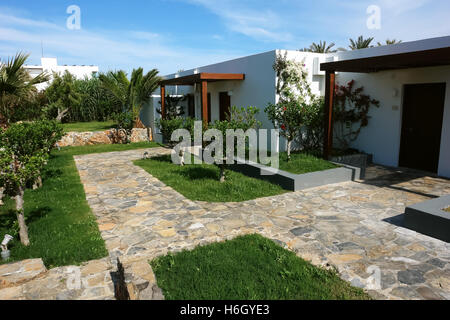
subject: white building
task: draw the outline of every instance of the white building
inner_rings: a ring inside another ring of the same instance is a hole
[[[363,92],[380,101],[380,108],[371,108],[369,125],[363,129],[352,147],[373,155],[374,162],[383,165],[408,167],[437,173],[445,177],[450,177],[450,37],[443,37],[333,54],[321,54],[293,51],[288,51],[288,57],[300,61],[304,61],[314,93],[325,95],[328,103],[334,88],[333,78],[338,84],[345,84],[351,80],[356,80],[355,87],[365,87]],[[275,91],[276,77],[273,67],[277,52],[281,53],[285,51],[276,50],[202,67],[166,76],[163,83],[164,91],[171,94],[188,94],[185,108],[187,116],[192,116],[200,119],[206,114],[209,120],[219,120],[224,111],[232,105],[241,106],[254,106],[260,109],[259,119],[265,128],[274,128],[263,112],[267,104],[276,102],[277,98]],[[156,93],[151,104],[142,114],[143,121],[150,125],[158,140],[158,130],[155,130],[154,122],[160,115],[154,111],[160,107],[160,94]],[[285,148],[285,141],[280,141],[281,149]]]
[[[62,74],[66,71],[70,72],[73,75],[78,79],[83,79],[86,77],[90,78],[94,75],[98,73],[99,69],[98,66],[84,66],[74,65],[70,66],[66,65],[62,66],[58,65],[57,58],[41,58],[41,65],[34,66],[32,65],[27,65],[23,67],[29,72],[32,77],[36,77],[38,75],[43,72],[47,73],[52,77],[54,72]],[[52,80],[51,78],[50,81],[37,85],[38,90],[42,90],[48,87]]]

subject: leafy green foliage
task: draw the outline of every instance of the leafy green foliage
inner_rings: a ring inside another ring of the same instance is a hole
[[[374,39],[373,37],[365,38],[362,35],[358,37],[357,40],[350,39],[350,43],[349,48],[352,50],[357,50],[362,49],[374,47],[371,44]]]
[[[49,103],[45,111],[48,118],[56,119],[60,122],[66,117],[72,108],[81,104],[82,96],[75,86],[76,77],[67,71],[62,75],[55,73],[53,75],[53,80],[50,86],[46,90],[46,95]]]
[[[174,254],[169,254],[151,261],[151,265],[156,275],[158,286],[162,288],[165,298],[169,300],[322,300],[351,299],[366,300],[371,298],[363,290],[353,287],[348,283],[340,279],[335,272],[316,267],[302,259],[297,257],[294,253],[282,248],[273,241],[258,235],[249,235],[236,238],[232,240],[198,247],[191,251],[184,251]]]
[[[371,106],[379,107],[380,103],[378,100],[372,99],[369,95],[363,94],[364,87],[354,88],[355,81],[353,80],[344,85],[336,85],[336,91],[334,117],[336,134],[336,138],[339,142],[341,148],[348,149],[351,142],[355,141],[363,128],[367,126],[370,118],[369,113]]]
[[[187,123],[185,119],[181,117],[176,117],[174,118],[161,118],[157,120],[156,121],[156,126],[160,129],[163,139],[164,142],[170,145],[174,145],[171,139],[172,134],[175,130],[185,128]]]
[[[39,121],[32,123],[19,123],[11,125],[7,130],[0,130],[0,170],[2,174],[0,178],[0,185],[4,186],[8,195],[15,196],[18,194],[20,188],[24,189],[28,183],[32,182],[38,177],[46,162],[49,154],[54,145],[62,136],[63,128],[57,124],[51,121]]]
[[[144,74],[143,68],[133,69],[130,80],[127,77],[127,73],[121,70],[115,72],[111,71],[105,74],[100,74],[99,78],[103,86],[112,96],[116,104],[121,106],[121,111],[131,112],[136,120],[143,106],[150,101],[151,95],[158,87],[161,79],[158,75],[158,70],[154,69],[150,70],[148,73]]]
[[[279,102],[275,104],[271,103],[264,109],[268,117],[272,122],[275,128],[280,129],[280,135],[286,138],[288,143],[287,150],[288,161],[290,160],[291,146],[294,140],[302,137],[302,129],[308,120],[312,124],[318,122],[312,119],[319,114],[315,107],[320,106],[317,99],[312,93],[307,78],[307,72],[303,64],[287,58],[287,53],[283,56],[279,54],[273,67],[276,73],[277,77],[276,91],[279,98]],[[309,111],[315,112],[309,115],[305,114]]]
[[[48,74],[42,73],[33,78],[29,74],[23,67],[30,56],[22,53],[17,53],[15,57],[9,59],[5,62],[0,61],[0,125],[11,123],[19,105],[25,104],[32,100],[37,91],[35,85],[49,80]]]
[[[376,42],[378,46],[391,45],[402,43],[402,40],[398,40],[394,39],[390,40],[391,39],[386,39],[385,43]]]
[[[172,96],[168,94],[165,99],[165,113],[164,118],[167,119],[173,119],[181,116],[185,114],[184,107],[180,106],[180,102],[186,101],[187,97],[188,96]],[[161,116],[162,114],[161,107],[156,110]]]
[[[326,41],[320,41],[318,44],[314,42],[311,44],[309,48],[305,48],[300,50],[301,51],[307,52],[322,53],[333,53],[338,51],[333,49],[333,48],[335,45],[335,43],[333,42],[328,45]]]

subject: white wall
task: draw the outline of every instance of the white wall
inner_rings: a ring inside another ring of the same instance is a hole
[[[49,74],[51,79],[47,82],[39,84],[35,87],[39,90],[43,90],[47,88],[50,84],[52,80],[53,76],[53,72],[62,74],[66,71],[70,72],[73,75],[78,79],[83,79],[86,77],[91,78],[94,73],[98,73],[99,69],[97,66],[81,66],[77,65],[69,66],[58,66],[56,58],[41,58],[41,66],[25,66],[25,68],[30,74],[34,79],[39,73],[45,72]]]
[[[352,79],[356,81],[355,86],[357,87],[364,86],[364,92],[370,95],[371,97],[380,101],[380,108],[373,107],[370,111],[369,115],[371,116],[368,127],[363,128],[359,137],[352,146],[358,149],[374,155],[374,162],[379,164],[391,166],[398,166],[399,162],[399,154],[401,137],[403,85],[408,84],[433,83],[447,83],[441,144],[439,168],[438,174],[446,177],[450,177],[450,66],[443,67],[434,67],[400,70],[386,71],[368,74],[360,73],[338,73],[336,79],[339,84],[345,84]],[[398,90],[398,95],[394,97],[394,90]]]
[[[211,95],[211,117],[212,121],[219,119],[219,93],[232,91],[231,102],[231,106],[244,107],[252,106],[260,109],[258,120],[261,121],[263,128],[273,129],[273,125],[268,119],[264,111],[269,103],[275,103],[277,98],[275,93],[276,77],[273,67],[276,57],[276,52],[284,54],[286,51],[275,50],[267,52],[194,69],[176,74],[180,77],[191,74],[195,72],[199,73],[203,72],[208,73],[245,73],[245,80],[241,81],[224,81],[208,83],[208,91]],[[305,66],[308,71],[308,79],[310,82],[313,93],[319,95],[324,93],[324,75],[313,75],[313,65],[315,56],[324,58],[325,55],[295,51],[288,51],[287,50],[288,58],[300,62],[304,61]],[[200,87],[195,94],[196,98],[196,114],[198,118],[201,114],[200,95]],[[179,87],[185,89],[184,93],[193,93],[193,87]],[[286,147],[284,139],[280,139],[280,147],[283,151]],[[175,92],[173,87],[167,87],[167,91]],[[159,100],[154,102],[154,106],[159,106]],[[177,76],[173,74],[166,77],[171,78]]]

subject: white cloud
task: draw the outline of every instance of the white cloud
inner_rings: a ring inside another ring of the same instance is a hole
[[[226,27],[234,32],[240,33],[258,40],[276,42],[290,42],[293,38],[292,34],[288,32],[280,32],[283,20],[278,14],[268,9],[264,10],[247,7],[243,3],[243,1],[229,0],[187,0],[192,3],[203,6],[224,20]]]

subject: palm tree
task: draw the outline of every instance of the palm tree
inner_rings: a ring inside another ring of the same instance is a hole
[[[386,43],[382,43],[378,42],[377,45],[379,46],[390,45],[402,43],[402,40],[398,40],[394,39],[390,40],[391,39],[388,39],[384,42]]]
[[[106,74],[100,74],[99,78],[103,85],[112,95],[116,101],[116,103],[120,105],[124,111],[132,111],[136,121],[139,121],[139,114],[144,105],[150,101],[151,95],[159,86],[161,79],[158,75],[158,69],[153,69],[144,75],[143,68],[133,69],[130,80],[128,78],[126,72],[122,70],[118,71],[111,71]]]
[[[37,91],[34,85],[48,81],[49,81],[49,76],[45,73],[41,73],[33,78],[29,74],[23,66],[30,55],[19,52],[15,57],[9,58],[4,64],[0,59],[0,123],[8,124],[15,109],[19,104],[30,100]]]
[[[370,37],[366,39],[363,38],[363,36],[359,36],[357,40],[350,39],[350,43],[349,48],[352,50],[356,50],[368,48],[374,47],[371,44],[371,42],[375,39],[372,37]]]
[[[326,41],[320,41],[319,44],[318,44],[314,42],[311,44],[309,48],[305,48],[300,50],[301,51],[307,52],[322,53],[333,53],[337,51],[338,50],[332,50],[332,49],[335,45],[335,43],[330,43],[327,47],[327,45]]]

